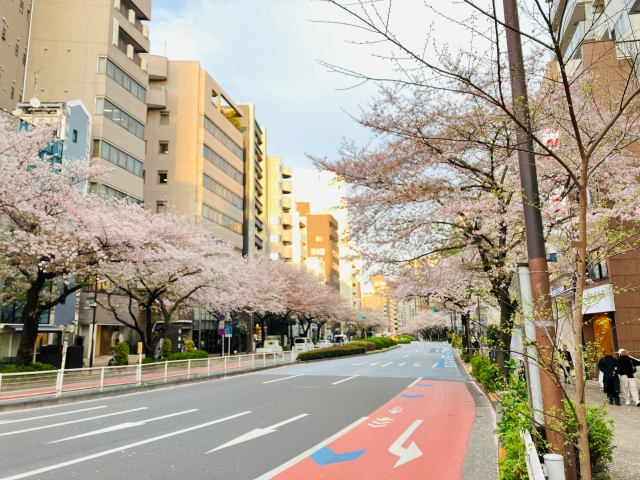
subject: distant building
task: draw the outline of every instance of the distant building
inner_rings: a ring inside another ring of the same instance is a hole
[[[388,333],[396,333],[398,328],[397,307],[396,300],[392,297],[387,295],[389,291],[385,277],[381,275],[371,277],[371,284],[373,289],[373,293],[366,293],[362,295],[362,308],[377,311],[384,314],[387,318],[389,322]]]
[[[309,202],[298,202],[298,209],[300,214],[306,216],[307,222],[308,246],[308,258],[316,257],[321,258],[325,266],[324,270],[325,282],[340,292],[340,263],[338,242],[339,240],[337,220],[331,214],[309,214]]]
[[[17,103],[27,100],[33,92],[33,85],[25,91],[25,66],[27,61],[33,1],[9,0],[0,0],[0,16],[2,17],[0,43],[4,47],[0,49],[0,109],[10,112],[14,110]]]

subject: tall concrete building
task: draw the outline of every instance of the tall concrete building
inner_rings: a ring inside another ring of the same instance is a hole
[[[146,132],[147,150],[147,160],[144,193],[146,207],[160,213],[170,208],[180,214],[193,216],[210,228],[216,236],[233,244],[240,253],[243,249],[244,188],[245,186],[243,136],[236,118],[242,118],[242,111],[197,61],[167,61],[165,57],[147,56],[150,75],[150,93],[160,93],[149,107]]]
[[[148,53],[150,48],[148,27],[144,22],[151,19],[151,0],[75,0],[72,4],[58,0],[38,0],[32,12],[31,38],[26,65],[25,97],[33,96],[44,102],[63,102],[80,99],[94,115],[92,130],[92,154],[98,164],[114,168],[109,177],[101,183],[92,186],[92,190],[103,195],[125,197],[134,202],[142,202],[145,152],[145,130],[147,115],[147,93],[149,78],[146,59],[139,54]]]
[[[325,283],[331,286],[340,292],[340,282],[339,273],[340,269],[338,223],[336,219],[330,214],[309,214],[310,206],[308,202],[298,202],[298,210],[301,215],[305,216],[307,220],[308,258],[321,258],[324,265],[324,271]]]
[[[396,333],[398,327],[397,308],[397,304],[395,299],[388,295],[389,289],[384,276],[380,275],[371,277],[372,293],[367,293],[362,295],[362,306],[366,309],[374,310],[384,314],[387,318],[389,322],[388,333]]]
[[[250,258],[265,251],[266,246],[266,207],[267,141],[266,129],[260,126],[256,118],[254,104],[239,105],[242,115],[239,119],[244,140],[244,173],[245,177],[244,194],[245,202],[244,206],[243,241],[243,254]]]
[[[10,112],[16,108],[16,103],[23,101],[23,92],[27,100],[32,92],[25,92],[25,67],[28,55],[29,39],[33,6],[33,0],[0,0],[0,14],[2,18],[0,42],[0,50],[0,109]]]

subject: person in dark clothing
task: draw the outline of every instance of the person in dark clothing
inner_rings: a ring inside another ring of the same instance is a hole
[[[598,362],[598,368],[603,374],[604,391],[608,398],[610,405],[614,403],[620,407],[620,399],[619,395],[620,389],[620,383],[618,373],[618,361],[611,355],[606,355]]]
[[[563,371],[565,383],[571,384],[571,372],[574,368],[571,353],[567,350],[567,346],[563,344],[562,349],[559,353],[561,361],[560,365]]]
[[[638,391],[635,377],[636,367],[640,365],[640,361],[628,355],[628,351],[622,348],[619,352],[618,365],[618,374],[620,378],[621,393],[626,405],[631,405],[631,400],[638,407],[640,407],[640,403],[638,395]]]

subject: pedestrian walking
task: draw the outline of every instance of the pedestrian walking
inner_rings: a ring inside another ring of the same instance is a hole
[[[566,345],[563,345],[559,353],[560,357],[560,365],[563,371],[565,383],[571,384],[571,372],[574,368],[573,362],[571,354],[568,350]]]
[[[618,372],[618,363],[615,357],[611,355],[606,355],[598,362],[598,368],[603,374],[604,391],[608,398],[610,405],[614,403],[620,407],[620,398],[619,394],[620,390],[620,382]]]
[[[640,366],[640,361],[628,355],[628,351],[624,349],[619,349],[618,368],[618,372],[620,379],[621,395],[624,400],[626,405],[631,405],[632,400],[637,407],[640,407],[640,403],[638,395],[638,391],[636,383],[635,373],[639,364]]]

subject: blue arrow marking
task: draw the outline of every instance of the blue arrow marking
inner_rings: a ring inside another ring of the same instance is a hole
[[[358,459],[367,450],[359,450],[340,454],[335,452],[326,446],[311,455],[310,458],[319,466],[324,466],[332,464],[342,463],[352,461]]]
[[[424,396],[422,394],[418,395],[412,395],[404,394],[405,393],[401,394],[401,397],[411,399],[420,398]]]
[[[434,385],[432,384],[418,384],[414,386],[421,387],[430,387]]]

